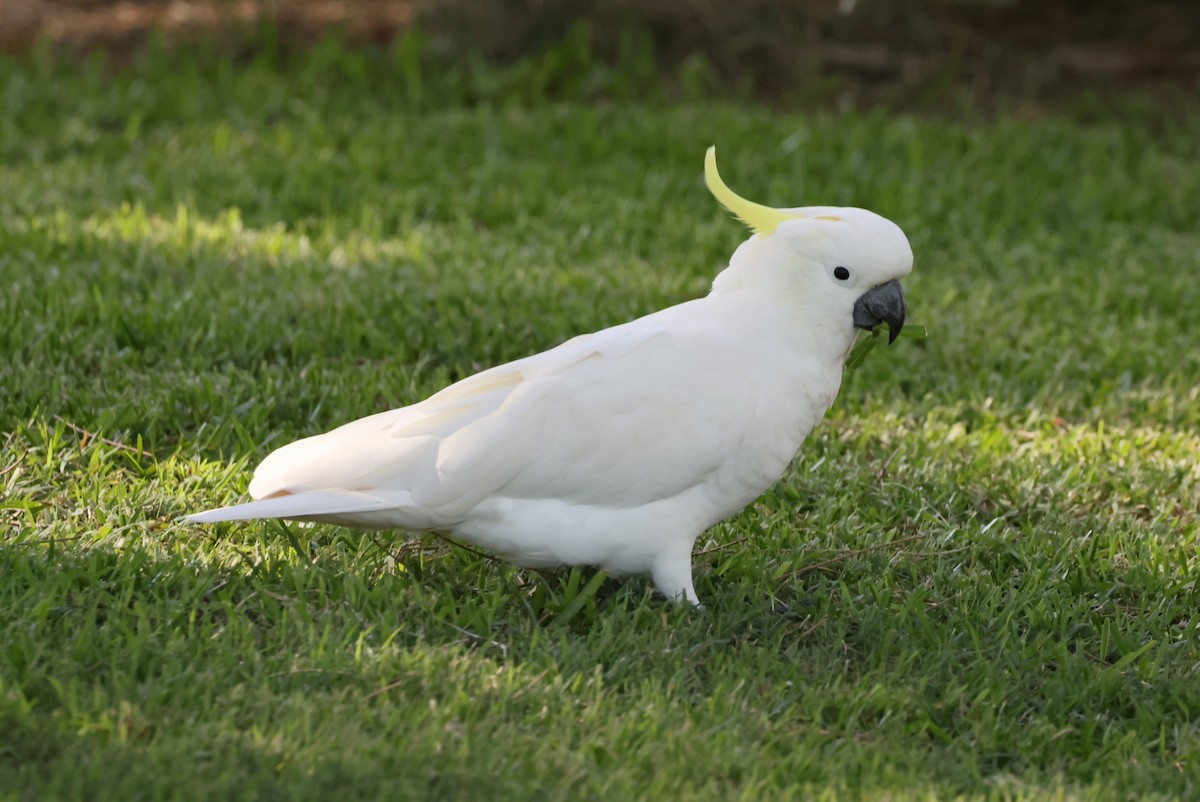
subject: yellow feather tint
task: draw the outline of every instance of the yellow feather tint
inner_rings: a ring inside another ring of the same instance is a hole
[[[792,215],[745,199],[736,194],[723,182],[718,171],[714,146],[707,150],[705,161],[705,178],[707,186],[715,198],[728,210],[758,234],[769,235],[782,223],[796,218]]]

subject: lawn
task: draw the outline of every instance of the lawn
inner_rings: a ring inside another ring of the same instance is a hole
[[[0,62],[0,735],[0,799],[488,799],[1103,800],[1195,798],[1200,792],[1200,360],[1195,319],[1200,306],[1200,113],[1130,104],[1121,114],[1047,113],[1028,119],[802,111],[735,100],[541,97],[524,81],[442,85],[412,63],[324,47],[292,61],[152,56],[111,74],[46,57]],[[774,490],[700,539],[695,560],[701,613],[656,598],[648,580],[605,581],[589,569],[528,573],[435,539],[263,522],[205,527],[180,524],[181,515],[241,498],[256,460],[287,440],[423,397],[459,376],[701,294],[745,234],[703,189],[702,153],[715,142],[732,187],[771,205],[862,204],[894,219],[908,232],[918,259],[907,289],[910,320],[929,327],[929,339],[878,350],[845,382],[838,402]]]

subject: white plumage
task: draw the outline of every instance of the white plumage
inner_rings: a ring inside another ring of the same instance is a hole
[[[892,222],[862,209],[820,207],[774,210],[739,199],[720,182],[711,148],[707,166],[710,187],[722,202],[758,232],[738,248],[708,296],[570,341],[545,352],[480,372],[414,405],[367,417],[275,450],[257,468],[249,489],[255,501],[189,516],[193,523],[283,517],[358,527],[445,531],[524,566],[596,565],[618,575],[650,572],[662,594],[699,604],[692,582],[691,549],[706,528],[742,509],[780,477],[800,445],[834,400],[856,324],[867,329],[887,319],[894,335],[903,321],[903,297],[895,280],[910,271],[913,257],[903,233]]]

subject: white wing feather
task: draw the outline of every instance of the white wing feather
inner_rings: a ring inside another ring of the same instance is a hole
[[[280,500],[275,510],[287,510],[286,498],[303,508],[299,497],[329,490],[357,494],[347,508],[281,513],[255,503],[227,509],[228,520],[240,509],[246,518],[283,516],[364,522],[364,518],[335,518],[331,512],[362,513],[363,498],[386,495],[405,527],[420,529],[450,526],[483,500],[495,496],[522,499],[554,498],[568,503],[612,507],[641,505],[673,496],[702,481],[737,446],[738,432],[728,430],[729,409],[755,403],[746,384],[731,374],[714,381],[708,361],[730,344],[698,342],[718,334],[686,304],[607,330],[575,338],[551,350],[476,374],[414,405],[366,417],[329,432],[292,443],[270,454],[257,469],[249,490],[255,499]],[[709,397],[696,404],[698,394],[728,394],[726,402]],[[722,360],[724,372],[739,360]]]

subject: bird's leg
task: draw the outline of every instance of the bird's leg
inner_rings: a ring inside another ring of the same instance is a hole
[[[655,561],[651,570],[652,577],[658,590],[665,596],[674,601],[686,600],[699,609],[703,608],[694,589],[692,576],[691,553],[692,540],[688,540],[682,547],[670,547],[659,554]]]

